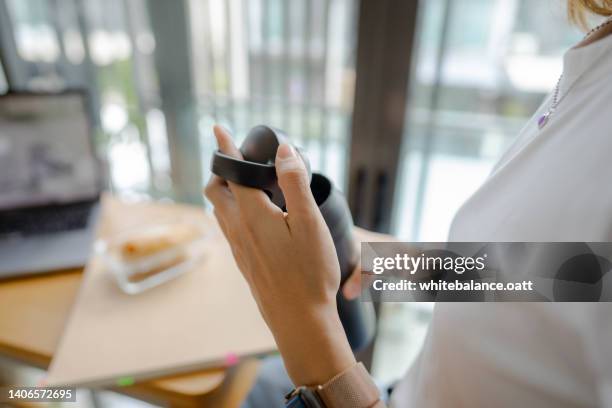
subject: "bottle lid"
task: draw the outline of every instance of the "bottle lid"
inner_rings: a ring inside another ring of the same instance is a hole
[[[211,169],[214,174],[226,180],[245,186],[263,190],[275,204],[285,209],[285,201],[277,181],[276,171],[274,163],[278,146],[282,143],[290,143],[289,139],[283,131],[264,125],[260,125],[251,129],[240,148],[243,158],[242,160],[227,155],[217,150],[213,156]],[[302,150],[294,146],[304,162],[308,171],[309,179],[312,177],[309,160]]]

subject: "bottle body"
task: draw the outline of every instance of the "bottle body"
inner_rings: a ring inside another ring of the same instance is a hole
[[[353,223],[351,214],[344,196],[332,186],[330,181],[322,175],[314,173],[312,176],[311,189],[324,219],[330,231],[335,247],[341,273],[341,287],[350,276],[359,260],[359,250],[353,235]],[[339,290],[337,297],[338,312],[350,345],[353,351],[358,351],[368,345],[374,337],[375,327],[375,316],[372,302],[365,302],[359,299],[347,300]]]

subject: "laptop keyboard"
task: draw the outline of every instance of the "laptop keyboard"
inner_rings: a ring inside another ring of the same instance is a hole
[[[83,202],[63,205],[57,205],[18,210],[0,211],[0,235],[18,233],[24,235],[44,234],[81,229],[86,226],[94,202]]]

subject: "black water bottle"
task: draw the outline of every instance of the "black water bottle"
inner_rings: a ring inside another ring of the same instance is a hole
[[[344,197],[325,176],[314,173],[311,180],[311,190],[332,236],[338,258],[341,274],[340,289],[350,276],[359,261],[359,250],[353,235],[353,220],[347,203]],[[375,315],[372,303],[357,299],[349,300],[344,297],[340,290],[337,295],[338,312],[351,348],[355,351],[359,350],[368,345],[374,336],[375,328]]]
[[[285,201],[277,181],[274,163],[276,151],[280,143],[290,143],[287,137],[282,131],[263,125],[252,128],[240,149],[243,155],[244,160],[235,159],[220,152],[215,152],[212,161],[212,172],[225,179],[246,186],[262,189],[276,205],[285,209]],[[316,173],[311,174],[308,158],[301,149],[296,149],[305,162],[311,181],[310,187],[316,202],[329,229],[335,246],[341,273],[341,289],[359,261],[359,250],[353,236],[353,220],[347,203],[343,195],[335,188],[327,177]],[[347,300],[339,290],[337,297],[338,313],[351,348],[355,351],[362,349],[371,342],[375,331],[375,315],[372,303],[358,299]]]

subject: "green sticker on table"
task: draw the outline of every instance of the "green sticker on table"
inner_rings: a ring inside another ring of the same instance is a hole
[[[134,384],[135,382],[133,377],[122,377],[118,379],[117,380],[117,385],[122,387],[126,386],[130,386]]]

